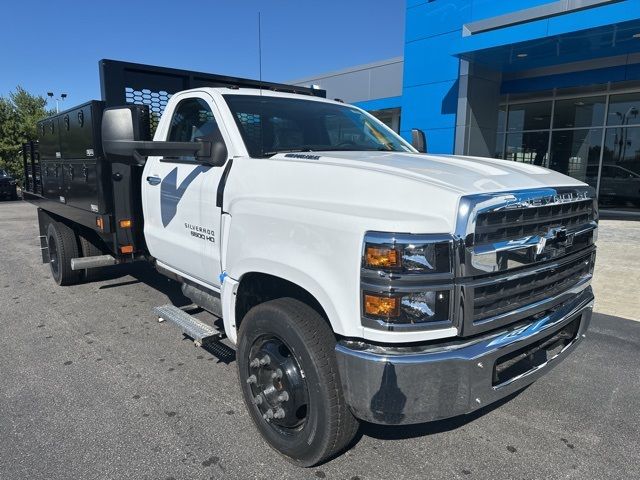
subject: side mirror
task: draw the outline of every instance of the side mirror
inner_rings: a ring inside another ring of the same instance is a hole
[[[201,143],[204,145],[210,145],[210,152],[208,157],[198,158],[198,161],[203,164],[211,166],[220,166],[224,165],[228,158],[228,151],[219,129],[216,128],[213,133],[205,137],[196,137],[196,143]]]
[[[226,148],[223,141],[222,146],[224,150],[224,160],[220,161],[221,146],[214,147],[211,141],[179,142],[149,141],[148,107],[136,105],[104,109],[101,129],[103,150],[105,154],[111,161],[125,164],[144,165],[147,156],[193,156],[199,162],[210,165],[222,165],[226,160]],[[217,153],[215,160],[213,155],[214,149]]]
[[[412,146],[421,153],[427,153],[427,145],[426,136],[423,130],[417,129],[411,129],[411,136],[412,140],[411,142]]]
[[[135,150],[133,142],[146,141],[150,140],[149,125],[149,111],[147,106],[131,105],[130,106],[106,109],[103,113],[101,128],[102,144],[105,155],[112,161],[125,164],[139,163],[135,157]]]

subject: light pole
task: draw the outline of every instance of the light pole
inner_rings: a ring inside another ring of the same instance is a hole
[[[67,94],[65,93],[61,93],[59,97],[55,98],[56,106],[56,113],[59,113],[59,102],[62,101],[62,102],[67,98]],[[53,100],[55,96],[53,92],[47,92],[47,96],[51,98]]]

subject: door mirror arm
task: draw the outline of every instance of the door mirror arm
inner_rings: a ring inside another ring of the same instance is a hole
[[[113,140],[103,140],[103,147],[106,155],[114,161],[131,164],[144,165],[148,156],[193,156],[197,162],[207,163],[211,161],[213,148],[212,142],[199,141],[193,142],[176,142],[154,141],[124,140]]]
[[[195,138],[195,141],[186,142],[166,141],[149,141],[148,108],[134,105],[106,109],[103,114],[101,129],[103,151],[110,161],[130,165],[145,165],[147,156],[178,157],[193,157],[195,162],[203,165],[216,166],[224,165],[228,157],[228,151],[220,131],[216,128],[210,135]]]

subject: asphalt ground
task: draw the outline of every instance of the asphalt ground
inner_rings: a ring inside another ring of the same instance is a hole
[[[233,358],[222,361],[204,349],[197,348],[169,324],[158,324],[151,307],[169,302],[188,304],[176,284],[162,277],[145,264],[110,268],[102,281],[61,288],[52,283],[49,267],[40,263],[35,207],[21,202],[0,202],[0,479],[315,479],[415,479],[430,478],[543,479],[556,478],[605,479],[640,478],[640,322],[596,313],[588,337],[568,359],[530,387],[511,398],[468,417],[410,427],[363,426],[353,446],[344,454],[313,469],[298,469],[281,458],[261,440],[243,406]]]

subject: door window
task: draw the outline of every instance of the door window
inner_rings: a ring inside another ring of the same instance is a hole
[[[185,142],[191,142],[195,141],[199,138],[211,138],[214,133],[218,133],[219,129],[211,109],[207,103],[203,99],[197,98],[189,98],[179,102],[173,114],[167,139],[168,141]]]

